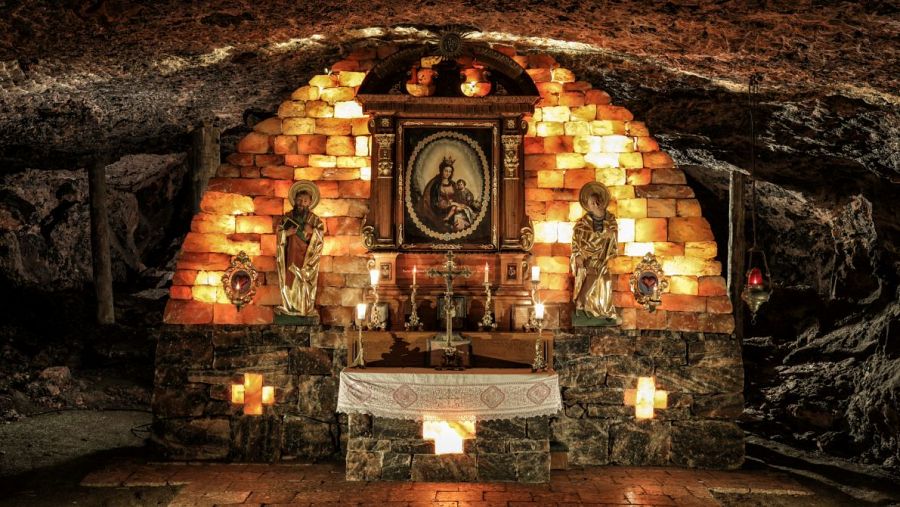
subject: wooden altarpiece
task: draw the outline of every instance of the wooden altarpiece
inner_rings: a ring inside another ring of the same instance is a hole
[[[525,212],[523,138],[528,126],[523,116],[532,113],[540,97],[534,82],[521,66],[511,58],[484,45],[447,42],[445,37],[440,42],[398,51],[371,70],[356,95],[370,119],[372,165],[370,210],[362,226],[363,241],[381,274],[380,294],[390,304],[391,329],[401,329],[409,312],[408,289],[412,282],[413,265],[418,267],[418,297],[423,301],[420,314],[427,329],[436,329],[434,302],[442,290],[441,280],[423,277],[426,268],[440,265],[447,250],[458,252],[457,261],[471,269],[474,275],[454,285],[467,304],[460,325],[473,330],[483,313],[484,273],[487,264],[498,329],[512,330],[514,308],[531,303],[525,282],[535,232]],[[463,72],[474,67],[487,71],[491,91],[486,96],[469,97],[462,94]],[[411,77],[425,65],[435,77],[429,96],[414,96],[407,92]]]

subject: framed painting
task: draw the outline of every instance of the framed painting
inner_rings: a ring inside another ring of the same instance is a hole
[[[498,122],[470,120],[403,120],[399,126],[400,142],[403,163],[398,183],[399,238],[400,248],[410,250],[494,250],[498,249],[497,226],[498,213],[497,198],[497,164]]]

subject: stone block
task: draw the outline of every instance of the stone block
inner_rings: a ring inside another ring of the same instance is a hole
[[[566,171],[563,184],[563,188],[579,189],[583,187],[586,183],[596,181],[596,174],[595,169],[571,169]]]
[[[702,323],[702,331],[710,333],[716,333],[729,334],[734,331],[734,317],[730,314],[707,314],[705,319]]]
[[[584,92],[580,91],[564,91],[558,95],[559,97],[558,101],[559,105],[564,106],[574,107],[583,106],[585,102],[584,96]]]
[[[560,153],[556,155],[556,167],[559,169],[577,169],[584,168],[586,165],[583,155],[578,153]]]
[[[247,196],[253,196],[260,195],[269,196],[273,195],[274,189],[272,180],[259,178],[213,178],[209,180],[208,191],[217,192],[222,192]],[[233,212],[229,214],[239,214]]]
[[[390,440],[390,451],[395,453],[406,454],[434,454],[435,450],[435,442],[432,440],[424,440],[419,438],[417,439],[394,439]]]
[[[658,184],[687,185],[685,174],[681,170],[675,169],[656,169],[650,172],[652,173],[651,183]]]
[[[698,296],[698,278],[694,276],[674,275],[669,277],[669,292],[672,294]]]
[[[674,256],[662,260],[663,271],[668,275],[684,275],[705,276],[713,276],[721,274],[721,263],[717,261],[685,256]]]
[[[716,241],[701,241],[699,242],[686,242],[684,245],[685,251],[684,255],[690,257],[695,257],[703,259],[714,259],[718,253]]]
[[[285,154],[284,164],[294,168],[308,166],[308,155],[302,154]]]
[[[229,234],[235,232],[235,217],[232,215],[226,215],[206,213],[202,212],[194,215],[191,224],[191,231],[201,233],[214,233]]]
[[[282,124],[282,130],[284,135],[304,135],[313,134],[316,128],[316,120],[313,118],[308,118],[292,117],[290,118],[285,118]]]
[[[373,419],[373,437],[380,439],[421,439],[422,431],[422,427],[421,422],[410,420],[393,419],[377,417]]]
[[[328,140],[328,136],[316,134],[297,135],[298,152],[302,154],[325,154],[326,152]]]
[[[319,88],[315,86],[304,86],[295,90],[291,95],[291,99],[299,101],[316,100],[319,98]]]
[[[297,458],[307,460],[320,460],[330,458],[336,458],[340,452],[340,447],[334,444],[338,430],[335,424],[330,424],[303,417],[285,416],[283,426],[283,440],[281,444],[282,454],[286,457]]]
[[[418,482],[473,482],[477,480],[477,464],[475,455],[457,454],[434,455],[420,454],[412,455],[411,472],[412,480]]]
[[[269,152],[270,144],[270,136],[257,132],[250,132],[237,143],[237,151],[241,153],[265,153]]]
[[[218,270],[223,271],[230,266],[230,256],[225,254],[202,252],[188,252],[182,251],[176,264],[176,269],[195,270]]]
[[[253,199],[246,195],[240,195],[235,193],[221,192],[208,190],[204,194],[201,200],[200,207],[201,211],[212,214],[219,215],[236,215],[254,212]]]
[[[671,430],[671,442],[672,448],[671,461],[677,465],[695,468],[730,469],[738,469],[744,462],[744,433],[735,423],[715,421],[685,421],[673,423]]]
[[[332,370],[333,354],[332,350],[309,347],[295,347],[290,349],[289,356],[289,370],[292,374],[299,375],[330,375]]]
[[[475,452],[480,455],[483,454],[504,454],[509,453],[509,440],[503,439],[498,440],[494,439],[488,439],[478,435],[475,441]]]
[[[554,440],[566,445],[569,450],[569,462],[574,465],[605,465],[609,463],[608,442],[608,422],[596,419],[574,419],[562,415],[551,422],[551,430]]]
[[[663,310],[655,310],[654,312],[650,312],[642,308],[637,308],[636,321],[637,329],[654,329],[658,330],[666,328],[667,318],[667,312]]]
[[[537,417],[526,418],[526,432],[527,438],[535,440],[544,440],[550,438],[550,418],[546,416],[541,416]]]
[[[525,419],[519,418],[507,419],[479,421],[476,424],[476,434],[479,439],[501,439],[522,438],[526,438],[526,423]]]
[[[517,459],[516,455],[507,453],[483,453],[479,452],[477,459],[477,477],[479,482],[508,481],[516,481],[517,477]]]
[[[272,216],[253,216],[245,215],[235,217],[235,233],[246,233],[265,234],[273,232]]]
[[[213,305],[209,303],[205,303],[197,301],[175,300],[171,300],[167,303],[163,319],[163,322],[167,324],[210,324],[213,320]]]
[[[386,481],[407,481],[411,480],[411,472],[412,454],[400,454],[392,452],[387,452],[383,454],[381,480]]]
[[[647,136],[639,136],[635,138],[635,147],[638,152],[654,152],[659,151],[660,147],[658,143],[654,138]]]
[[[530,452],[520,452],[515,454],[516,458],[516,471],[518,483],[542,483],[549,482],[550,478],[550,456],[549,445],[546,451]]]
[[[283,427],[280,417],[271,415],[253,416],[245,416],[241,415],[232,417],[231,422],[231,446],[229,457],[235,461],[256,462],[274,462],[280,458]]]
[[[294,168],[290,166],[284,166],[280,165],[278,166],[273,166],[263,167],[260,171],[260,176],[266,178],[288,180],[293,180]]]
[[[352,119],[326,118],[317,118],[315,121],[315,128],[313,132],[307,132],[312,134],[329,135],[327,136],[338,135],[346,136],[352,134]]]
[[[356,451],[348,451],[346,455],[345,465],[346,469],[346,480],[351,481],[376,481],[381,479],[384,452]]]
[[[616,216],[622,218],[647,218],[647,199],[622,199],[617,201],[617,211]]]
[[[355,156],[356,148],[354,138],[350,136],[326,136],[326,142],[325,153],[328,155],[343,156]]]
[[[583,356],[561,361],[557,369],[559,376],[559,383],[561,387],[577,387],[600,386],[604,385],[606,381],[607,369],[607,363],[605,357],[589,356]]]
[[[658,466],[665,465],[669,462],[671,455],[670,425],[663,422],[651,420],[625,422],[611,425],[609,429],[610,447],[610,462],[620,465],[635,466]]]
[[[711,314],[731,314],[733,311],[733,307],[730,298],[727,296],[712,296],[707,298],[707,311]]]
[[[635,338],[616,332],[610,332],[591,337],[590,353],[596,356],[619,355],[629,355],[635,353]]]
[[[541,121],[536,123],[536,132],[538,137],[558,136],[565,135],[564,123],[558,122]]]
[[[300,375],[297,383],[298,401],[296,409],[298,414],[323,421],[333,419],[337,403],[337,379],[331,376],[311,375]]]
[[[544,155],[526,155],[524,165],[526,171],[530,171],[553,170],[557,169],[556,160],[556,156],[552,154],[548,154]]]
[[[537,172],[537,184],[539,188],[558,188],[563,187],[565,174],[563,171],[553,170],[541,170]]]
[[[278,109],[277,115],[280,118],[306,117],[306,101],[287,100],[281,103]]]

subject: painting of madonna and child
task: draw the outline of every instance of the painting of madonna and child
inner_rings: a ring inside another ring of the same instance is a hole
[[[493,184],[492,157],[492,129],[465,129],[449,130],[421,128],[407,130],[405,147],[409,153],[404,173],[404,229],[403,246],[407,248],[428,248],[493,249],[496,241],[492,233],[493,214],[492,189]]]

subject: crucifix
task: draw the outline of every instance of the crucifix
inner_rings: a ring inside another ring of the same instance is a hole
[[[459,352],[452,344],[452,320],[456,314],[453,302],[453,278],[460,276],[468,277],[473,273],[466,267],[458,269],[454,261],[454,255],[452,251],[448,251],[446,255],[447,259],[444,265],[445,270],[439,270],[431,267],[426,274],[431,277],[441,277],[445,279],[446,286],[444,294],[444,308],[446,327],[446,340],[444,350],[444,367],[461,366],[461,360]]]

